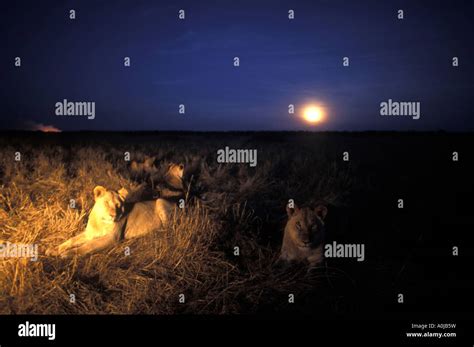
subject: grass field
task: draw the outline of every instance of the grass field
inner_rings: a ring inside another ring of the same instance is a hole
[[[309,155],[292,157],[297,150],[265,149],[256,169],[245,165],[217,164],[215,157],[216,145],[200,139],[191,145],[170,141],[129,145],[85,144],[31,146],[31,142],[20,147],[6,146],[0,153],[1,180],[0,203],[0,239],[14,243],[39,244],[41,258],[35,262],[12,258],[0,262],[0,307],[2,313],[147,313],[166,314],[186,312],[193,313],[223,313],[252,312],[256,310],[264,292],[272,290],[274,296],[302,290],[316,279],[306,278],[304,270],[276,275],[272,273],[272,264],[277,257],[285,218],[285,204],[290,197],[303,202],[322,198],[332,203],[342,203],[350,188],[349,166]],[[157,156],[161,166],[169,162],[184,162],[186,167],[187,207],[179,211],[167,231],[124,243],[111,250],[81,259],[59,260],[43,256],[46,247],[60,243],[83,230],[93,203],[92,189],[99,184],[111,189],[127,188],[137,200],[151,199],[151,183],[134,178],[123,155],[129,151],[132,159],[141,160],[147,155]],[[13,161],[15,152],[21,152],[21,161]],[[234,256],[234,246],[239,246],[241,256]],[[185,305],[179,303],[179,294],[185,294]],[[126,246],[132,251],[130,257],[123,254]],[[75,199],[76,208],[69,208],[70,199]],[[70,304],[70,294],[74,294],[77,303]],[[305,172],[312,172],[315,178],[307,179]],[[147,189],[137,190],[141,183],[147,184]]]
[[[0,259],[0,314],[36,313],[41,314],[143,313],[154,314],[302,313],[358,313],[369,307],[376,311],[392,307],[388,303],[401,287],[415,292],[421,285],[413,282],[422,272],[424,253],[416,253],[425,241],[436,247],[445,244],[430,227],[420,234],[424,226],[436,224],[434,219],[419,220],[428,215],[429,206],[434,206],[431,187],[436,178],[420,181],[451,150],[444,143],[470,144],[470,138],[440,139],[434,135],[425,138],[398,135],[395,141],[391,135],[323,134],[110,134],[103,139],[101,134],[83,134],[25,135],[13,133],[2,137],[0,156],[0,240],[4,242],[38,244],[40,257],[36,262],[15,258]],[[44,256],[46,247],[58,244],[82,231],[93,203],[92,189],[99,184],[111,189],[127,188],[136,201],[150,199],[153,194],[152,184],[146,179],[134,177],[123,154],[129,151],[132,160],[141,160],[146,156],[157,156],[160,167],[172,162],[185,163],[186,208],[177,212],[170,226],[163,232],[124,242],[109,250],[89,256],[64,260]],[[370,255],[364,265],[349,261],[329,261],[324,269],[307,274],[305,266],[296,266],[284,271],[274,269],[286,220],[285,203],[292,198],[299,204],[311,204],[322,199],[330,206],[327,225],[332,239],[361,241],[366,243]],[[244,164],[217,164],[216,150],[225,147],[258,149],[258,165],[254,168]],[[426,138],[434,143],[424,161],[403,150],[426,143]],[[457,170],[458,182],[451,182],[449,190],[454,196],[464,189],[460,183],[470,175],[470,166]],[[401,214],[391,205],[398,193],[416,197]],[[463,209],[452,208],[452,202],[438,210],[458,214],[456,221],[463,221]],[[343,151],[350,151],[351,159],[347,163],[341,159]],[[295,294],[295,304],[288,303],[288,294]],[[21,161],[14,161],[16,151],[21,153]],[[449,189],[441,188],[437,194],[445,194]],[[454,243],[462,235],[453,233]],[[233,255],[236,245],[241,255]],[[75,201],[75,208],[70,207],[71,198]],[[132,252],[125,255],[126,246]]]

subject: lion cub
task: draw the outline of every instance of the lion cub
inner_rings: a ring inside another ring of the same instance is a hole
[[[318,204],[314,209],[307,207],[299,208],[295,205],[294,209],[287,206],[288,221],[285,228],[281,252],[279,259],[280,262],[293,262],[291,261],[302,262],[307,261],[311,267],[315,267],[323,261],[324,255],[323,251],[325,234],[324,224],[324,220],[327,214],[327,207]]]

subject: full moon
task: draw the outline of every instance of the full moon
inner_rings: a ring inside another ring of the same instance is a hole
[[[324,118],[324,111],[322,107],[318,106],[310,105],[312,106],[308,106],[304,109],[303,116],[304,120],[309,123],[314,124],[316,124],[322,122]]]

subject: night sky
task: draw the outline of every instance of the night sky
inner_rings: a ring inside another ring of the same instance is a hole
[[[42,124],[65,130],[324,130],[474,130],[474,67],[474,1],[468,1],[337,1],[106,1],[43,1],[27,2],[19,0],[1,3],[0,83],[1,114],[0,129],[33,129]],[[421,117],[418,121],[408,117],[384,117],[380,115],[380,103],[389,100],[421,102]],[[71,101],[92,101],[96,103],[96,118],[55,116],[55,103],[64,99]],[[311,103],[323,105],[327,113],[326,123],[315,125],[304,124],[299,118],[303,106]],[[178,20],[179,9],[185,9],[186,20]],[[288,114],[288,104],[295,104],[296,114]],[[288,9],[295,10],[295,20],[288,20]],[[76,10],[76,20],[69,19],[69,9]],[[459,57],[459,67],[452,67],[452,57]],[[178,104],[185,104],[185,115],[178,113]],[[131,57],[131,67],[124,67],[125,56]],[[350,67],[344,67],[342,63],[345,56],[350,58]],[[404,11],[404,20],[397,19],[398,8]],[[21,57],[21,67],[14,67],[15,57]],[[240,67],[234,67],[233,57],[240,57]]]

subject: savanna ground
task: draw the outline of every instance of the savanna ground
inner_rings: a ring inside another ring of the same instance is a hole
[[[376,133],[164,133],[120,134],[107,133],[39,134],[9,133],[0,136],[0,242],[39,244],[40,259],[34,262],[13,258],[0,259],[0,314],[91,314],[95,313],[118,314],[234,314],[300,314],[324,317],[335,315],[403,314],[407,312],[452,311],[468,313],[474,306],[470,293],[474,287],[469,265],[472,253],[468,234],[472,233],[473,135]],[[127,188],[138,201],[152,198],[151,186],[147,180],[134,176],[124,158],[124,152],[130,152],[132,160],[141,160],[146,156],[156,156],[158,166],[177,161],[185,164],[186,208],[177,212],[166,231],[122,243],[112,249],[86,257],[63,260],[43,255],[46,248],[60,243],[84,230],[93,201],[92,190],[97,184],[112,189]],[[311,204],[323,200],[330,206],[327,220],[328,242],[365,243],[365,262],[352,259],[328,259],[324,268],[308,273],[303,265],[283,270],[275,268],[286,220],[285,203],[292,198],[298,204]],[[258,149],[258,164],[254,169],[245,164],[217,164],[215,151],[225,147]],[[399,292],[405,295],[405,305],[396,304]],[[461,248],[459,257],[451,256],[454,245]],[[452,151],[459,151],[460,161],[452,162]],[[397,209],[398,198],[404,198],[405,209]],[[288,294],[295,294],[295,304],[288,303]],[[350,161],[342,161],[344,151],[349,152]],[[14,161],[15,152],[21,152],[21,162]],[[185,294],[185,304],[179,302],[179,294]],[[77,203],[74,209],[69,207],[71,198]],[[239,257],[233,254],[236,245],[240,250]],[[70,303],[70,294],[74,294],[76,302]],[[132,252],[127,256],[124,251],[127,246]],[[145,182],[147,189],[138,189]]]

